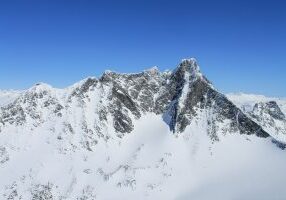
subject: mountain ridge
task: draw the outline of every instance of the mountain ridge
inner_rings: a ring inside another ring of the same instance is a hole
[[[32,95],[37,98],[41,98],[48,93],[53,93],[49,101],[61,101],[57,106],[59,110],[65,106],[60,103],[66,103],[63,96],[68,96],[69,101],[74,96],[80,96],[93,89],[100,83],[99,87],[108,86],[111,91],[111,100],[117,97],[117,103],[120,109],[123,105],[137,117],[140,117],[141,115],[139,110],[155,112],[157,114],[163,114],[163,118],[169,125],[171,130],[175,133],[177,128],[181,133],[190,121],[190,119],[185,119],[186,113],[181,113],[177,111],[186,111],[190,115],[195,112],[192,108],[183,108],[186,100],[188,100],[187,104],[193,104],[192,107],[197,106],[198,103],[202,103],[204,95],[213,95],[213,99],[218,93],[223,102],[227,101],[213,86],[201,73],[195,58],[183,59],[176,69],[170,73],[166,72],[162,73],[153,69],[151,74],[148,70],[139,73],[129,74],[122,74],[114,72],[106,72],[98,79],[94,77],[87,78],[65,89],[55,89],[50,85],[43,83],[38,83],[24,93],[27,98]],[[132,122],[128,115],[117,110],[114,114],[117,131],[124,133],[132,131]],[[134,82],[134,81],[140,80],[144,87]],[[196,92],[195,94],[187,93],[192,90]],[[129,122],[126,123],[120,119],[124,118]],[[177,120],[181,124],[176,128]],[[159,95],[155,100],[152,95]],[[236,117],[241,117],[238,113]],[[265,132],[264,134],[257,134],[266,136]],[[139,96],[141,91],[143,95]],[[196,99],[197,97],[201,98],[200,100]],[[229,106],[233,106],[228,102]],[[166,112],[165,113],[166,109],[170,111]],[[233,118],[235,116],[229,116]],[[163,77],[165,74],[166,78]],[[169,90],[166,89],[168,86]]]

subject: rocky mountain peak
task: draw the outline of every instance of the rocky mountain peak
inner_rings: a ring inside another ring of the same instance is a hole
[[[262,102],[255,104],[254,108],[253,109],[253,113],[256,113],[257,115],[261,115],[262,112],[264,112],[266,113],[275,119],[280,120],[285,120],[285,116],[283,112],[281,110],[276,101],[269,101],[267,102]],[[259,113],[261,114],[258,114]]]
[[[178,71],[187,72],[194,76],[195,75],[201,74],[199,65],[198,64],[195,58],[190,58],[188,59],[182,59],[179,65],[175,71],[175,72]]]
[[[209,81],[204,77],[200,71],[199,65],[198,64],[195,58],[191,58],[189,59],[183,59],[179,64],[175,70],[174,69],[170,77],[170,78],[174,84],[175,83],[177,89],[175,90],[182,90],[185,85],[185,90],[188,90],[189,86],[190,86],[195,82],[199,80],[200,80],[211,85]]]

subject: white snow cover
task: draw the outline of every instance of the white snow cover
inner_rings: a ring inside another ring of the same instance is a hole
[[[7,198],[16,189],[18,194],[22,195],[22,199],[33,199],[30,190],[36,192],[39,184],[50,186],[52,196],[59,200],[61,195],[68,199],[82,199],[86,196],[90,199],[104,199],[108,200],[119,199],[180,199],[184,200],[191,199],[223,199],[227,200],[232,199],[282,199],[286,194],[284,186],[286,182],[286,176],[284,172],[286,164],[285,152],[273,145],[269,140],[258,138],[254,136],[244,136],[237,134],[226,136],[220,142],[213,144],[206,132],[206,122],[203,117],[204,113],[196,119],[180,137],[175,137],[169,130],[166,124],[162,121],[161,117],[153,114],[148,114],[137,121],[134,131],[122,140],[114,139],[106,143],[100,142],[94,152],[79,149],[75,151],[61,151],[69,141],[59,140],[49,129],[50,124],[46,124],[39,130],[26,132],[11,130],[1,134],[0,146],[5,145],[10,161],[2,164],[0,170],[1,178],[0,183],[1,193]]]

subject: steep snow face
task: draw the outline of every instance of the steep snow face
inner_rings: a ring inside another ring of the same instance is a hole
[[[279,197],[285,195],[284,188],[285,180],[283,170],[286,162],[284,152],[270,141],[275,141],[279,147],[283,147],[284,139],[281,135],[282,128],[280,121],[286,118],[281,104],[266,101],[259,105],[253,102],[251,112],[246,112],[239,100],[232,104],[231,98],[219,93],[202,74],[196,60],[192,58],[185,59],[172,71],[161,72],[156,68],[133,74],[123,74],[107,71],[99,78],[89,77],[65,89],[57,89],[44,83],[40,83],[14,96],[0,106],[0,199],[81,199],[188,199],[231,199],[239,197],[243,199],[253,199],[270,198],[269,189]],[[273,162],[267,162],[264,156],[273,158]],[[241,184],[245,187],[237,191]],[[201,192],[206,189],[212,193]],[[250,173],[254,179],[249,180]],[[265,183],[265,179],[272,179]]]

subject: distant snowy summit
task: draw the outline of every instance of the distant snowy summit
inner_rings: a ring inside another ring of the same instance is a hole
[[[241,93],[233,93],[231,94],[227,94],[227,97],[232,101],[245,113],[256,122],[261,125],[263,129],[267,131],[271,136],[285,144],[286,140],[286,116],[285,118],[286,112],[286,99],[284,98],[267,97],[262,95],[257,95]]]
[[[115,194],[120,194],[123,190],[128,197],[138,194],[146,195],[153,199],[157,197],[167,197],[168,189],[172,188],[170,184],[173,176],[178,183],[184,182],[180,175],[181,167],[190,167],[194,164],[187,159],[194,159],[198,153],[202,160],[211,158],[217,152],[215,147],[230,144],[229,138],[235,137],[238,142],[233,145],[241,144],[241,148],[248,146],[250,140],[261,149],[265,146],[280,150],[285,148],[286,140],[286,100],[261,96],[241,94],[231,94],[225,95],[216,90],[210,81],[201,73],[199,65],[194,58],[182,60],[173,71],[160,72],[157,66],[139,73],[125,74],[109,71],[105,71],[101,78],[89,77],[64,89],[58,89],[44,83],[38,83],[29,89],[20,92],[10,91],[0,92],[0,174],[6,174],[4,179],[0,180],[0,194],[5,199],[78,199],[114,199],[115,196],[108,194],[110,190]],[[174,194],[178,194],[181,188],[174,187]],[[7,172],[16,170],[14,166],[18,166],[17,173],[12,174]],[[186,161],[178,160],[176,156],[186,158]],[[35,158],[30,157],[36,152]],[[59,175],[65,178],[58,179]]]

